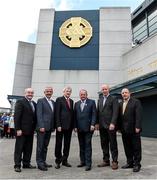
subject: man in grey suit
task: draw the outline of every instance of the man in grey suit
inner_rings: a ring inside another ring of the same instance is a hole
[[[109,149],[111,150],[112,162],[112,169],[114,170],[118,169],[118,150],[117,145],[116,132],[117,120],[119,112],[119,105],[117,99],[110,95],[109,92],[109,86],[105,84],[103,85],[101,91],[102,89],[103,96],[99,98],[97,108],[97,122],[96,129],[99,129],[100,131],[100,135],[101,145],[103,152],[103,163],[99,164],[98,167],[101,167],[110,166],[110,156]]]
[[[75,127],[75,131],[77,131],[78,135],[79,144],[80,150],[80,164],[76,167],[81,167],[86,166],[85,170],[87,171],[91,170],[92,158],[92,142],[91,144],[92,136],[94,131],[94,127],[96,122],[96,108],[95,101],[87,98],[87,91],[83,89],[81,89],[79,94],[80,98],[80,100],[79,101],[75,103],[74,111],[75,121],[74,125]]]
[[[38,169],[43,170],[41,171],[45,171],[49,170],[46,168],[52,167],[52,165],[47,164],[46,161],[47,152],[49,143],[51,136],[51,131],[52,133],[55,129],[55,121],[54,119],[55,105],[54,101],[51,99],[53,92],[53,88],[51,87],[46,87],[44,91],[45,97],[42,98],[38,100],[37,105],[37,146],[36,159],[38,167]]]

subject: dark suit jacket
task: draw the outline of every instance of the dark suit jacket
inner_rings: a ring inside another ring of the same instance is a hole
[[[123,102],[120,103],[120,111],[119,115],[120,113],[119,123],[119,127],[122,132],[131,133],[135,133],[135,128],[137,128],[141,129],[142,127],[141,128],[142,116],[142,108],[141,104],[139,100],[131,97],[129,100],[125,110],[124,115],[122,114]]]
[[[55,107],[55,103],[52,99],[51,101],[53,105],[53,112],[46,98],[45,97],[40,99],[39,99],[37,103],[37,131],[40,128],[45,128],[46,131],[54,131],[55,127],[55,118],[54,120],[55,116],[54,118]]]
[[[96,108],[95,101],[90,99],[87,99],[83,111],[81,111],[81,106],[80,108],[81,102],[81,101],[76,102],[75,105],[74,110],[75,128],[77,128],[79,132],[80,131],[86,132],[90,131],[90,126],[92,125],[94,126],[96,122]]]
[[[111,96],[112,95],[109,95],[106,100],[104,107],[103,104],[103,97],[102,97],[98,100],[97,109],[97,124],[99,124],[100,128],[108,128],[111,123],[115,125],[117,125],[117,121],[119,110],[119,106],[118,102],[116,98]]]
[[[33,104],[35,108],[35,112],[33,112],[33,111],[30,104],[26,98],[22,98],[24,99],[21,99],[16,102],[15,109],[14,121],[15,123],[15,128],[16,132],[18,130],[22,130],[23,134],[33,134],[36,126],[36,104],[33,100]]]
[[[65,98],[63,95],[62,97],[58,97],[56,100],[56,109],[55,113],[56,121],[56,127],[59,128],[57,127],[62,127],[63,130],[67,130],[71,129],[72,130],[74,126],[73,112],[74,112],[73,108],[74,104],[72,99],[70,99],[70,108],[69,108]]]

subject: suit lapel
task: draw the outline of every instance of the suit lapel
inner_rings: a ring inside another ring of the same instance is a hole
[[[32,107],[31,106],[29,102],[25,97],[24,99],[26,107],[30,110],[29,111],[33,113]]]
[[[45,104],[50,108],[48,109],[52,111],[52,109],[46,98],[44,96],[44,100]],[[52,104],[53,104],[53,103],[52,102]]]

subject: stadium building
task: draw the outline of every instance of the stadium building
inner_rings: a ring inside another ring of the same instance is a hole
[[[46,86],[53,86],[54,90],[54,99],[62,94],[62,90],[64,86],[71,86],[73,90],[72,97],[74,100],[78,100],[79,89],[84,88],[88,90],[89,97],[97,100],[101,85],[104,83],[110,84],[112,94],[119,96],[120,92],[123,87],[128,87],[136,98],[140,98],[144,109],[143,132],[143,136],[153,137],[157,137],[157,113],[156,109],[157,101],[157,18],[157,0],[146,0],[131,13],[130,7],[103,7],[98,10],[64,11],[55,11],[55,9],[40,9],[36,44],[23,42],[19,42],[17,56],[13,90],[13,94],[8,96],[9,101],[14,103],[16,98],[22,97],[25,87],[32,87],[35,92],[35,100],[44,95],[43,91]]]

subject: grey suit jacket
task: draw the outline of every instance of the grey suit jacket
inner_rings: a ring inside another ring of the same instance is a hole
[[[37,102],[37,130],[39,130],[39,128],[45,128],[46,131],[54,131],[55,127],[55,119],[54,115],[55,109],[55,103],[52,99],[53,109],[52,111],[52,109],[48,102],[46,98],[45,97],[40,99]]]

